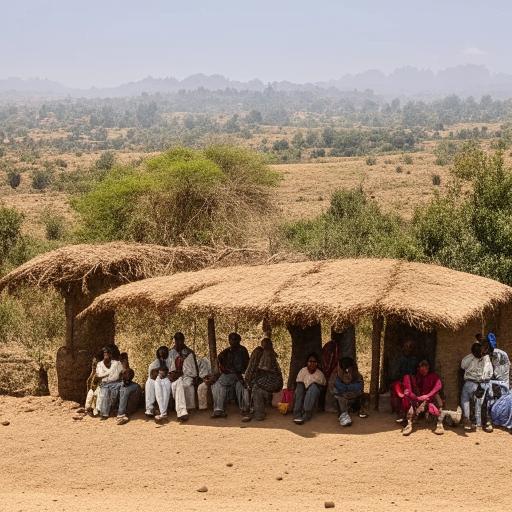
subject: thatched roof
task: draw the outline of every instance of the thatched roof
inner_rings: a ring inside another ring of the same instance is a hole
[[[349,259],[314,262],[282,263],[271,265],[243,266],[202,270],[149,279],[126,285],[100,296],[84,311],[83,315],[125,307],[152,308],[163,314],[178,311],[203,316],[221,316],[258,321],[266,317],[273,323],[291,322],[305,325],[326,319],[338,327],[357,320],[363,316],[377,314],[401,319],[418,328],[441,327],[457,329],[468,321],[501,304],[512,301],[512,288],[489,279],[448,269],[439,266],[385,259]]]
[[[214,260],[214,251],[203,248],[167,247],[152,245],[116,242],[96,245],[83,244],[68,246],[37,256],[9,273],[0,280],[0,291],[7,287],[11,290],[25,284],[43,287],[54,286],[58,288],[65,288],[76,283],[80,283],[84,292],[88,289],[89,280],[93,277],[101,277],[107,285],[121,284],[157,275],[169,274],[174,272],[204,268]]]

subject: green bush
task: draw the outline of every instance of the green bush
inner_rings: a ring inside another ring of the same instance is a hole
[[[46,210],[48,211],[43,212],[41,219],[42,222],[45,227],[46,236],[47,240],[53,241],[54,240],[60,240],[64,237],[65,231],[65,220],[63,216],[58,214],[50,210]]]
[[[13,170],[9,170],[7,174],[7,182],[9,186],[13,189],[16,189],[21,183],[21,173],[17,171]]]
[[[32,188],[36,190],[41,191],[47,188],[51,183],[53,178],[53,174],[51,170],[45,169],[35,170],[32,174]]]
[[[114,166],[116,159],[115,154],[111,151],[104,151],[96,161],[93,167],[98,170],[110,170]]]
[[[6,259],[11,251],[18,242],[21,236],[21,230],[23,219],[23,215],[15,209],[2,206],[0,206],[0,267],[4,264]]]
[[[94,184],[90,191],[74,199],[72,203],[82,219],[81,237],[88,240],[111,240],[122,239],[163,244],[197,244],[240,243],[248,237],[247,227],[250,220],[272,210],[269,189],[277,184],[278,175],[269,169],[260,155],[241,148],[225,146],[212,146],[200,151],[178,147],[149,159],[139,167],[116,167],[107,172],[102,180]]]

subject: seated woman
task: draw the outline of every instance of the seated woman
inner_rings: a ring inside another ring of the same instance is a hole
[[[283,379],[281,370],[274,351],[272,341],[268,338],[264,338],[261,342],[261,346],[255,348],[250,357],[248,367],[246,371],[245,378],[250,390],[251,400],[253,407],[254,416],[256,420],[263,420],[265,417],[265,406],[271,399],[271,394],[282,390],[283,386]],[[248,414],[242,418],[242,421],[250,421],[252,417]]]
[[[326,380],[324,374],[319,368],[319,358],[314,352],[308,356],[305,367],[300,370],[296,379],[293,414],[295,423],[301,425],[312,418],[313,412],[317,406],[322,389],[326,384]]]
[[[437,418],[437,424],[434,432],[439,435],[444,434],[444,429],[442,421],[441,411],[443,403],[439,393],[442,388],[442,383],[440,377],[434,372],[430,370],[430,364],[426,359],[422,359],[418,365],[417,371],[415,375],[405,375],[403,379],[403,389],[402,408],[407,420],[407,425],[403,428],[402,433],[405,436],[411,435],[413,428],[413,422],[420,414],[431,415]]]
[[[102,419],[107,419],[110,413],[111,407],[117,403],[119,393],[119,389],[121,385],[121,375],[123,371],[123,367],[121,362],[113,358],[114,349],[110,346],[103,348],[103,360],[97,363],[96,370],[96,377],[100,380],[98,397],[96,406],[99,410]]]
[[[508,429],[512,432],[512,392],[502,388],[503,393],[499,398],[495,400],[490,409],[491,420],[494,425],[504,427]]]
[[[369,396],[364,393],[364,383],[362,375],[359,372],[355,361],[349,357],[344,357],[339,362],[336,371],[336,377],[331,392],[336,399],[338,404],[340,414],[339,419],[340,425],[346,427],[352,425],[352,420],[349,414],[350,409],[358,411],[361,418],[366,418],[368,415],[367,410],[368,408]]]

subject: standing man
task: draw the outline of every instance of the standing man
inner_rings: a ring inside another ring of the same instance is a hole
[[[220,374],[214,376],[209,382],[213,382],[212,389],[213,399],[214,405],[213,418],[226,417],[225,406],[230,390],[235,392],[239,408],[244,415],[249,414],[249,395],[246,383],[243,376],[247,368],[249,360],[249,355],[247,349],[241,345],[241,338],[238,333],[232,332],[228,337],[229,347],[222,351],[218,357],[218,363]]]
[[[195,400],[195,382],[198,377],[198,368],[195,353],[185,345],[185,337],[183,333],[177,332],[174,336],[174,345],[169,354],[170,364],[170,369],[169,378],[171,381],[171,389],[175,404],[178,421],[188,421],[188,409],[196,407]]]

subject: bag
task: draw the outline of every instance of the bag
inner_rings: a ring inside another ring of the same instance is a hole
[[[474,396],[479,399],[483,398],[485,392],[483,388],[479,382],[476,391],[475,389]]]
[[[280,413],[284,415],[291,411],[293,406],[293,390],[291,389],[283,389],[282,391],[282,395],[281,402],[278,403],[278,409]]]

